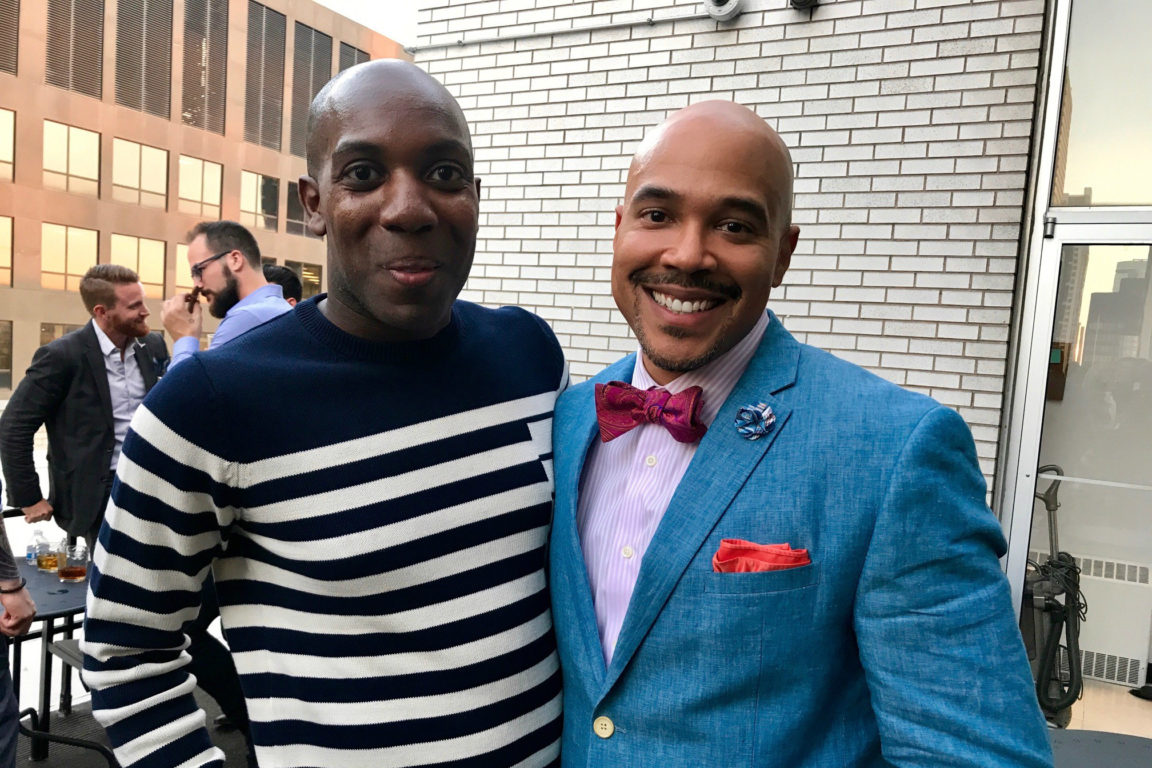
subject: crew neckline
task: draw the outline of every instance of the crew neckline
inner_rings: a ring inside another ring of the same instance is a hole
[[[445,354],[454,348],[459,337],[461,321],[457,309],[457,302],[453,303],[450,320],[447,326],[428,339],[396,342],[376,341],[353,335],[341,329],[329,320],[319,308],[319,302],[328,297],[325,292],[298,304],[294,312],[304,328],[326,347],[343,354],[376,362],[389,362],[398,359],[426,359],[430,356]]]

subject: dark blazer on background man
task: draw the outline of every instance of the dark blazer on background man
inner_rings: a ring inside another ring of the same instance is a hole
[[[23,380],[14,391],[0,419],[0,461],[3,467],[11,507],[29,507],[44,498],[33,462],[33,437],[41,425],[48,426],[49,496],[55,522],[72,536],[85,536],[100,519],[111,478],[110,463],[116,443],[111,398],[103,356],[92,320],[88,324],[37,349]],[[157,333],[151,333],[131,344],[147,391],[151,389],[165,369],[169,355],[162,337]]]

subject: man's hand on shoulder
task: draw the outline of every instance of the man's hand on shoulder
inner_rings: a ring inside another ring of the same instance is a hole
[[[51,504],[46,499],[42,499],[34,505],[22,508],[26,522],[33,523],[50,520],[54,510]]]
[[[4,605],[5,613],[0,618],[0,633],[10,637],[15,637],[26,633],[36,614],[36,606],[27,589],[23,588],[16,592],[8,594],[0,594],[0,604]],[[8,589],[18,586],[19,581],[14,582],[0,582],[0,589]]]
[[[203,314],[202,305],[198,301],[192,304],[190,310],[188,301],[190,294],[186,293],[179,293],[166,300],[162,307],[162,322],[167,332],[172,335],[174,340],[190,336],[198,339],[202,334]]]

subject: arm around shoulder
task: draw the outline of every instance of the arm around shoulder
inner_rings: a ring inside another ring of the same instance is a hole
[[[861,657],[879,727],[884,758],[894,765],[923,767],[944,765],[995,768],[1043,768],[1053,765],[1047,734],[1038,706],[1007,582],[997,559],[1006,551],[1000,525],[985,503],[986,490],[970,432],[956,411],[936,405],[913,428],[893,466],[886,495],[878,515],[857,592],[854,620]]]

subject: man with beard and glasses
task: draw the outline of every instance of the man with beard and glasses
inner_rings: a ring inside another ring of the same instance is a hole
[[[169,354],[161,336],[150,331],[143,287],[135,271],[119,265],[101,264],[88,269],[79,286],[81,298],[92,318],[86,325],[39,348],[0,418],[0,453],[11,506],[22,508],[28,523],[52,519],[71,536],[84,538],[93,551],[132,414],[165,369]],[[33,457],[34,435],[43,424],[47,426],[49,493],[45,500]]]
[[[782,139],[754,112],[731,102],[705,101],[683,109],[647,135],[631,162],[622,206],[617,207],[611,278],[613,298],[638,339],[639,350],[559,398],[554,421],[556,505],[550,551],[552,601],[564,680],[563,765],[644,768],[697,768],[704,766],[1044,768],[1052,759],[1006,580],[997,562],[1007,546],[990,509],[971,433],[957,412],[794,339],[767,307],[770,291],[781,284],[800,234],[791,221],[793,163]]]
[[[410,62],[383,59],[347,68],[321,89],[309,112],[306,174],[298,186],[310,232],[326,240],[329,290],[219,348],[195,355],[174,369],[133,422],[108,517],[112,543],[96,558],[84,643],[86,681],[122,765],[220,767],[186,673],[182,624],[197,611],[204,573],[214,573],[223,625],[247,699],[255,751],[263,766],[326,768],[430,765],[487,768],[545,768],[559,763],[561,691],[545,574],[551,503],[551,408],[568,378],[562,351],[545,321],[519,308],[487,308],[457,299],[474,260],[480,206],[470,133],[462,109],[442,85]]]
[[[291,309],[279,285],[267,281],[263,272],[258,244],[250,232],[240,224],[230,221],[199,222],[188,234],[187,256],[194,286],[207,301],[209,314],[222,320],[211,340],[210,349],[226,344],[259,325]],[[187,293],[180,293],[166,300],[162,308],[163,324],[174,340],[171,367],[185,361],[198,351],[203,322],[201,305]]]

